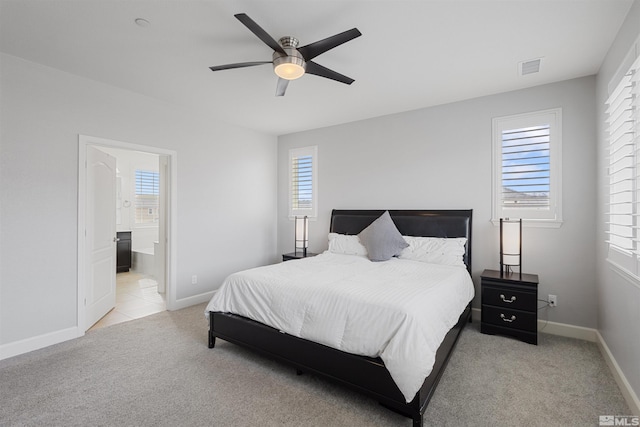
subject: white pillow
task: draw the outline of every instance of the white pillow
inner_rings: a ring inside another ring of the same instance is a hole
[[[360,241],[359,237],[356,235],[346,235],[335,233],[329,233],[328,237],[329,243],[328,250],[332,253],[341,254],[356,255],[367,256],[367,251]]]
[[[437,264],[444,265],[462,266],[465,267],[464,260],[466,238],[447,238],[425,237],[403,236],[409,246],[401,252],[398,258]]]

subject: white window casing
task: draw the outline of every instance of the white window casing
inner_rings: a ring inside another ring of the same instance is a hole
[[[559,108],[496,118],[493,119],[492,162],[493,179],[492,204],[492,222],[498,224],[500,218],[522,218],[524,226],[545,227],[560,227],[562,223],[561,171],[562,159],[562,110]]]
[[[295,148],[289,150],[289,217],[304,216],[311,218],[317,218],[318,196],[317,171],[317,146],[311,146],[307,147]]]

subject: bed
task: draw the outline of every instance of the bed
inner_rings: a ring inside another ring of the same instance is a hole
[[[216,337],[246,347],[291,365],[300,373],[308,372],[321,375],[375,398],[383,405],[412,419],[414,427],[422,426],[423,415],[448,362],[460,334],[466,323],[471,321],[471,308],[469,300],[459,316],[451,322],[454,326],[442,333],[444,337],[434,352],[433,363],[429,374],[416,391],[412,399],[407,397],[405,388],[400,389],[382,357],[370,357],[356,354],[291,334],[249,318],[254,316],[244,316],[224,311],[209,311],[209,347],[214,349]],[[455,238],[466,238],[462,258],[466,269],[465,274],[470,282],[471,264],[471,242],[472,210],[389,210],[390,215],[399,232],[404,236]],[[342,235],[357,235],[385,212],[384,210],[332,210],[330,232]],[[311,260],[288,261],[288,268],[305,266],[304,261],[311,267]]]

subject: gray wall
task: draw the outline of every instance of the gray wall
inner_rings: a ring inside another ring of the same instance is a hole
[[[633,5],[622,28],[603,62],[597,78],[598,140],[598,162],[597,171],[598,177],[597,232],[595,238],[597,250],[599,330],[604,340],[637,396],[640,396],[640,283],[636,280],[630,280],[620,275],[606,260],[607,250],[605,229],[607,230],[605,211],[608,199],[607,184],[607,142],[605,134],[605,102],[608,97],[608,86],[625,57],[640,36],[640,1],[636,0]]]
[[[293,224],[287,217],[287,164],[289,148],[318,144],[319,218],[310,224],[310,249],[315,252],[325,250],[331,209],[372,208],[428,208],[445,209],[470,208],[474,210],[473,235],[473,271],[477,289],[478,275],[486,268],[498,269],[498,228],[491,223],[491,182],[492,121],[494,117],[561,107],[563,115],[563,203],[564,223],[560,229],[524,228],[523,239],[524,272],[540,274],[539,296],[544,297],[550,293],[558,295],[559,307],[540,311],[541,319],[594,328],[597,323],[597,310],[595,272],[595,148],[595,77],[591,76],[543,86],[331,127],[282,136],[278,140],[278,245],[280,253],[293,250]]]
[[[199,112],[191,111],[3,54],[1,58],[0,139],[0,234],[0,345],[36,337],[74,327],[76,323],[78,156],[78,134],[87,135],[177,151],[177,205],[177,298],[181,299],[208,292],[218,287],[226,275],[237,270],[276,261],[276,227],[277,155],[276,138],[219,122]],[[198,285],[191,285],[192,274],[198,274]]]

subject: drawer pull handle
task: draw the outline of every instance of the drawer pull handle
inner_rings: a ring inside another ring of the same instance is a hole
[[[516,301],[516,296],[511,296],[511,297],[508,301],[505,297],[504,294],[500,294],[500,296],[503,302],[510,303],[514,303],[512,302]]]
[[[506,318],[504,314],[501,313],[500,316],[501,317],[503,321],[511,323],[512,322],[517,319],[515,315],[513,315],[509,318]]]

